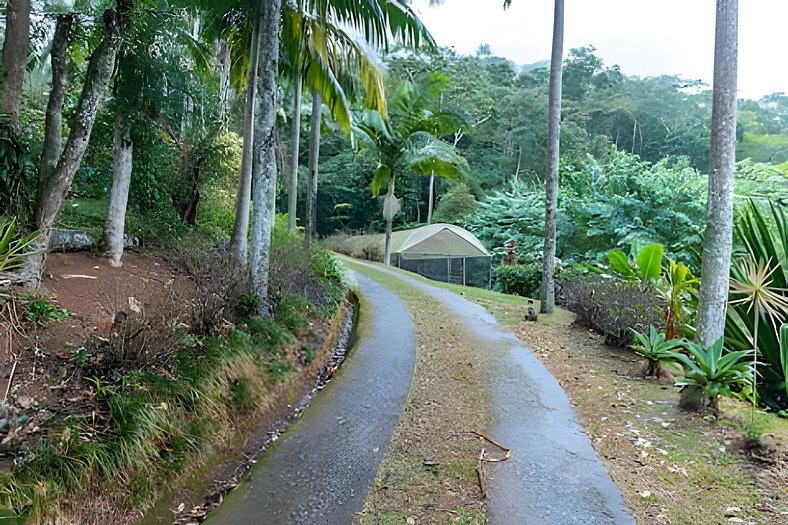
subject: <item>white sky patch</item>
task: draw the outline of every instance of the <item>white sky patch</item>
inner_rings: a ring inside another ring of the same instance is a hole
[[[571,48],[593,45],[607,66],[620,65],[623,73],[637,76],[676,75],[712,83],[715,19],[715,0],[565,0],[566,19],[565,34],[565,55]],[[445,0],[441,6],[429,7],[429,0],[413,0],[412,5],[440,45],[453,47],[463,54],[474,54],[481,43],[488,43],[495,55],[506,57],[521,65],[550,58],[554,1],[546,0],[513,0],[510,10],[503,11],[503,0]],[[757,98],[775,92],[788,92],[788,68],[784,67],[787,51],[785,23],[788,18],[788,0],[740,0],[739,57],[739,96],[747,98]]]

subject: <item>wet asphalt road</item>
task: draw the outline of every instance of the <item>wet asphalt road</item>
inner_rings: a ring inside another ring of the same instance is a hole
[[[440,301],[462,321],[476,341],[468,341],[496,357],[496,369],[492,372],[494,410],[497,422],[491,437],[513,451],[512,459],[491,466],[488,511],[490,523],[494,525],[634,525],[635,521],[624,502],[619,490],[598,458],[587,435],[583,432],[565,394],[551,374],[534,355],[516,336],[504,329],[486,309],[449,291],[376,265],[364,265],[399,279],[429,294]]]
[[[405,405],[415,366],[415,335],[409,312],[398,296],[385,287],[362,275],[357,275],[359,290],[366,300],[364,313],[365,324],[351,353],[337,375],[313,401],[300,420],[284,434],[276,446],[261,457],[246,480],[227,496],[223,504],[208,516],[207,524],[314,525],[341,525],[351,523],[354,513],[361,510]]]

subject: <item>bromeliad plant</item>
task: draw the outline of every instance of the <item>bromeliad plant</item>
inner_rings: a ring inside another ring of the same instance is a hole
[[[745,350],[725,352],[722,338],[709,347],[690,341],[685,341],[684,346],[689,355],[678,352],[671,352],[671,357],[683,366],[685,373],[684,377],[677,379],[676,384],[701,391],[706,401],[700,405],[701,411],[707,406],[715,416],[719,416],[719,409],[718,400],[719,396],[732,397],[748,401],[752,399],[753,381],[753,368],[749,361],[754,353],[753,350]]]
[[[644,375],[647,377],[660,375],[660,368],[663,362],[675,360],[673,350],[684,345],[686,341],[677,339],[671,340],[666,340],[665,334],[661,333],[652,325],[650,325],[648,334],[641,333],[633,330],[636,341],[633,348],[637,354],[647,359],[648,365]]]

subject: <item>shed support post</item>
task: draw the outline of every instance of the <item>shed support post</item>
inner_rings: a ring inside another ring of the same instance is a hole
[[[462,281],[463,286],[466,286],[466,257],[463,257],[462,261],[463,267],[463,283]]]

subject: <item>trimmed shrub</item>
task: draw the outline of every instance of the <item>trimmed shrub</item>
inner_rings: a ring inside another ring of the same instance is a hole
[[[578,277],[565,280],[561,283],[558,298],[562,306],[576,314],[578,322],[602,334],[607,344],[625,347],[634,341],[633,331],[646,332],[651,324],[660,329],[664,326],[664,306],[657,295],[650,291],[644,291],[637,284],[602,275]]]
[[[493,270],[493,276],[495,280],[495,289],[504,293],[533,298],[539,296],[542,272],[541,262],[533,261],[525,264],[511,265],[500,265]]]

